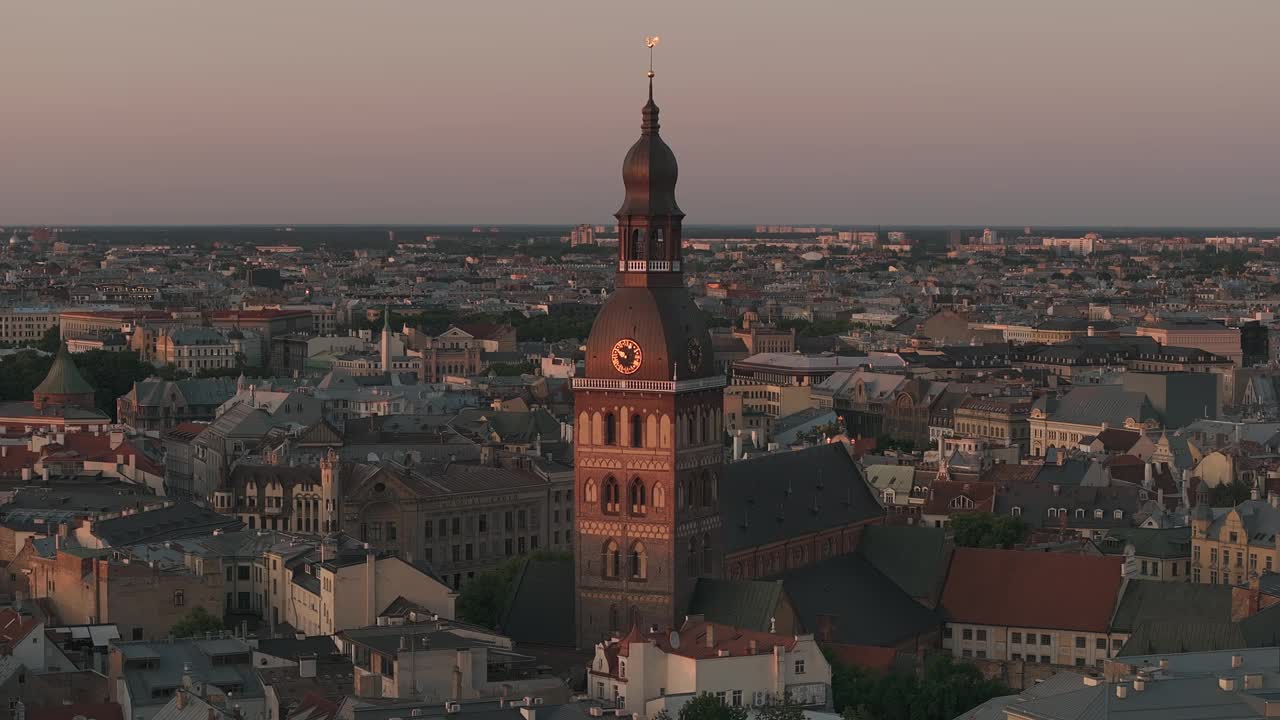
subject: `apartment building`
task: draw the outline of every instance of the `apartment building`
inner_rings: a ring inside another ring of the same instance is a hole
[[[33,343],[39,342],[49,329],[58,325],[59,312],[51,307],[13,307],[0,310],[0,343],[14,345]]]
[[[1254,498],[1231,508],[1210,508],[1203,482],[1191,516],[1192,534],[1191,581],[1199,583],[1239,585],[1249,583],[1264,573],[1275,572],[1280,566],[1280,542],[1275,528],[1280,528],[1280,494],[1270,493],[1264,501],[1255,490]]]

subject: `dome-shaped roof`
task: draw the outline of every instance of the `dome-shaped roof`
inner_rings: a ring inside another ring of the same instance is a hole
[[[602,307],[594,323],[586,345],[586,376],[592,378],[669,381],[673,379],[682,380],[713,376],[718,373],[709,336],[700,310],[684,287],[624,287],[617,290]],[[612,356],[615,345],[622,339],[631,339],[641,347],[640,369],[630,374],[623,374],[614,367]],[[695,358],[700,360],[695,368],[693,364]]]
[[[629,150],[624,159],[622,171],[626,192],[623,204],[616,214],[620,216],[631,215],[669,215],[684,216],[675,200],[675,188],[678,176],[678,166],[674,153],[659,135],[658,108],[651,96],[643,110],[642,135]]]

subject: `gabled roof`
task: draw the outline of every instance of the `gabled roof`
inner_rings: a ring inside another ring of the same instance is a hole
[[[891,647],[911,638],[936,631],[942,621],[941,614],[922,605],[905,592],[892,580],[858,554],[837,556],[806,566],[789,570],[782,576],[784,589],[803,627],[818,633],[828,628],[831,643]]]
[[[711,621],[745,629],[766,632],[783,596],[783,584],[779,581],[766,581],[731,579],[698,578],[688,608],[689,615],[701,615]]]
[[[1036,407],[1045,410],[1051,421],[1085,425],[1100,426],[1105,423],[1111,426],[1123,427],[1127,419],[1142,421],[1156,418],[1157,414],[1149,402],[1145,393],[1121,390],[1114,386],[1089,386],[1074,388],[1054,403],[1042,398],[1036,402]]]
[[[1232,590],[1230,586],[1182,582],[1168,582],[1135,579],[1126,583],[1115,613],[1111,631],[1130,633],[1143,621],[1162,621],[1186,623],[1217,622],[1230,622],[1232,614]]]
[[[1108,629],[1121,586],[1123,562],[1121,558],[992,549],[956,548],[942,595],[941,605],[950,621],[985,625],[1070,630],[1106,633]]]
[[[571,559],[557,560],[530,558],[524,562],[513,583],[505,611],[499,622],[499,630],[518,644],[528,644],[573,647],[576,642],[574,603],[566,600],[575,594],[574,564]]]
[[[831,443],[793,451],[775,453],[729,464],[719,485],[720,513],[726,552],[731,552],[880,517],[884,512],[875,494],[863,479],[861,472],[842,443]]]
[[[945,529],[920,526],[870,526],[865,529],[856,551],[910,596],[916,598],[933,598],[946,576],[948,554]]]

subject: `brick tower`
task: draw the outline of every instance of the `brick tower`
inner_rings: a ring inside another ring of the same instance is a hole
[[[719,574],[722,554],[717,498],[723,463],[723,376],[717,372],[710,341],[702,316],[685,287],[682,271],[682,212],[675,201],[676,157],[659,135],[659,110],[653,99],[653,75],[650,71],[649,98],[642,112],[642,134],[623,159],[624,202],[616,214],[620,234],[616,289],[601,309],[588,338],[585,374],[573,380],[575,396],[576,568],[578,645],[588,647],[615,631],[624,632],[633,626],[672,625],[684,614],[696,577]]]

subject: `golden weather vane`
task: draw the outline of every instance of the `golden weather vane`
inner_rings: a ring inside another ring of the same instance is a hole
[[[654,48],[660,43],[660,36],[655,35],[653,36],[646,36],[645,42],[646,46],[649,50],[649,68],[647,74],[649,78],[654,78],[653,61]]]

